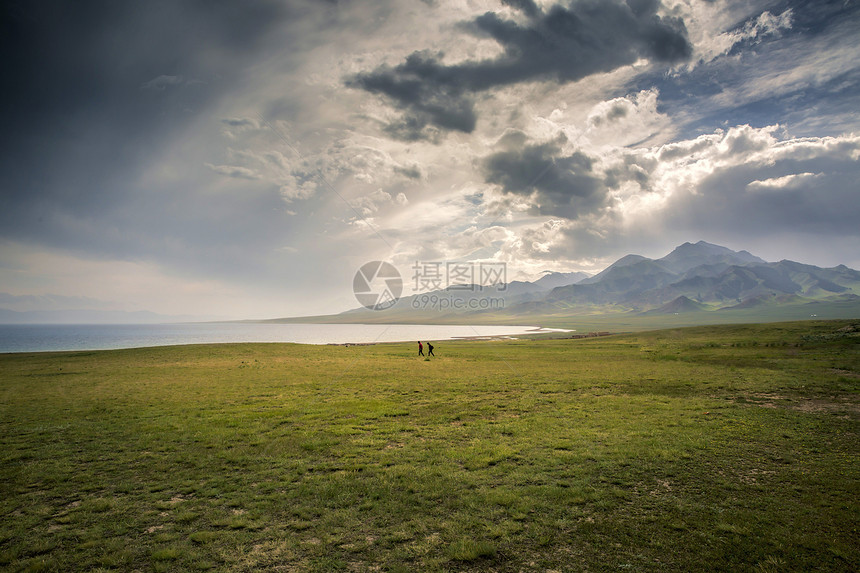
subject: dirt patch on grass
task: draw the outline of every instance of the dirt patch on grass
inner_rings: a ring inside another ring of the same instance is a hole
[[[849,378],[860,379],[860,373],[849,370],[835,368],[831,368],[830,371],[831,373]]]
[[[772,470],[764,470],[753,468],[746,472],[738,474],[738,480],[743,483],[748,485],[757,484],[759,479],[774,475],[777,473]]]
[[[860,417],[860,404],[848,398],[833,396],[826,398],[792,398],[782,395],[770,393],[755,393],[742,397],[749,403],[760,407],[777,409],[781,408],[810,413],[819,413],[823,412],[847,414]],[[733,401],[737,403],[738,399]]]
[[[829,400],[815,399],[801,400],[791,408],[806,412],[847,412],[856,415],[860,415],[860,404],[843,400],[835,399]]]
[[[751,393],[733,400],[733,403],[744,402],[761,407],[768,408],[777,408],[779,403],[789,400],[787,396],[771,393]]]

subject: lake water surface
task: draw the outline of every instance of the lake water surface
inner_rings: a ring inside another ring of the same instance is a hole
[[[533,332],[539,327],[531,326],[410,325],[320,324],[201,323],[182,324],[138,325],[0,325],[0,353],[19,352],[114,349],[204,343],[257,342],[290,342],[310,344],[333,344],[439,340],[472,337],[514,336]]]

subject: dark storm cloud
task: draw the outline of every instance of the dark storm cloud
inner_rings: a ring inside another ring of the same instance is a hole
[[[170,86],[182,85],[183,81],[182,76],[161,75],[145,83],[140,87],[143,89],[153,89],[161,91]]]
[[[225,118],[221,120],[223,124],[227,125],[231,127],[248,128],[255,128],[259,127],[258,123],[250,119],[244,118]]]
[[[651,174],[658,165],[655,159],[628,154],[625,154],[620,161],[605,171],[605,185],[611,189],[617,189],[625,182],[631,181],[637,184],[642,191],[653,191],[651,178]]]
[[[474,36],[492,38],[505,52],[497,58],[445,66],[442,53],[415,52],[398,66],[381,66],[370,72],[361,73],[347,80],[347,85],[385,96],[403,112],[403,121],[388,128],[389,134],[402,139],[430,138],[437,133],[433,128],[470,133],[477,123],[474,94],[495,88],[530,81],[572,82],[593,74],[610,71],[644,58],[663,63],[674,63],[688,59],[692,52],[682,20],[656,15],[660,4],[655,0],[581,0],[572,2],[568,7],[557,5],[542,13],[533,2],[526,0],[510,0],[505,3],[519,9],[530,17],[526,24],[504,19],[494,12],[488,12],[460,26],[461,30]]]
[[[420,169],[417,165],[413,165],[408,167],[394,166],[393,171],[409,179],[416,180],[420,180],[422,176],[422,173]]]
[[[593,170],[593,160],[580,150],[565,156],[561,147],[565,142],[563,138],[543,143],[530,143],[522,132],[510,131],[498,143],[499,150],[481,160],[481,168],[486,182],[498,186],[504,193],[531,197],[534,214],[559,216],[572,219],[594,212],[605,205],[607,190],[601,179]]]
[[[591,116],[589,120],[590,125],[598,127],[604,124],[612,123],[625,117],[629,111],[629,107],[620,102],[618,102],[613,105],[603,114]]]
[[[234,2],[226,1],[95,1],[66,2],[36,1],[3,4],[0,28],[4,89],[0,91],[0,115],[3,127],[0,154],[0,238],[88,252],[97,256],[145,257],[163,253],[178,259],[192,254],[195,261],[204,260],[203,253],[228,253],[237,242],[263,243],[272,225],[234,217],[250,203],[251,198],[205,197],[199,183],[162,189],[141,185],[140,179],[171,143],[239,81],[248,62],[258,55],[268,33],[289,15],[283,3],[271,1]],[[193,180],[195,170],[207,171],[202,165],[188,165],[185,182]],[[270,199],[260,198],[269,210],[279,204],[275,189]]]
[[[211,82],[216,75],[236,72],[234,66],[242,64],[242,56],[253,52],[270,27],[284,17],[284,10],[275,2],[251,2],[240,4],[226,1],[142,2],[83,1],[73,2],[37,1],[4,4],[0,44],[4,57],[1,66],[8,85],[0,94],[4,116],[18,125],[32,125],[34,121],[45,123],[90,109],[121,115],[121,111],[147,112],[151,101],[147,94],[133,94],[140,87],[160,90],[193,79]],[[147,124],[146,117],[138,118],[136,123]]]
[[[432,131],[426,129],[429,124],[445,130],[468,132],[474,131],[477,119],[473,101],[466,94],[468,86],[464,84],[460,67],[446,67],[440,63],[441,54],[432,54],[428,52],[415,52],[407,58],[405,62],[395,68],[381,68],[372,73],[360,74],[348,81],[348,85],[360,87],[370,92],[386,95],[408,111],[402,121],[388,126],[386,131],[395,138],[406,140],[429,139]]]

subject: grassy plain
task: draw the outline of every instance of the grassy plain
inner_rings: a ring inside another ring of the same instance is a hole
[[[417,358],[412,343],[346,347],[279,344],[208,345],[110,351],[0,355],[0,569],[14,571],[260,571],[860,571],[860,322],[823,321],[665,330],[592,339],[439,342],[434,360]]]

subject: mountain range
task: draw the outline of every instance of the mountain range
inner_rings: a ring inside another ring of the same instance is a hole
[[[276,319],[263,322],[474,323],[559,324],[582,323],[583,317],[594,317],[592,324],[602,324],[610,316],[624,320],[642,317],[650,323],[682,318],[688,323],[785,320],[816,316],[834,318],[860,318],[860,272],[843,265],[825,268],[787,260],[768,262],[744,250],[738,251],[700,241],[680,245],[662,258],[652,259],[634,254],[624,256],[593,276],[580,272],[546,272],[536,281],[517,281],[489,286],[462,284],[439,290],[402,296],[393,307],[382,311],[369,310],[363,307],[333,315]],[[97,308],[99,301],[55,296],[37,298],[0,294],[0,323],[156,323],[194,321],[199,317],[167,316],[146,312],[128,312]],[[13,303],[25,307],[23,311],[12,311],[4,306]],[[60,310],[71,305],[79,306],[79,310]],[[40,310],[43,306],[60,308]]]
[[[764,307],[800,305],[827,302],[834,302],[860,308],[860,272],[842,265],[830,269],[790,261],[768,262],[746,251],[736,251],[700,240],[696,243],[684,243],[662,258],[654,259],[632,254],[621,258],[593,277],[581,273],[549,273],[535,282],[519,281],[494,286],[456,285],[443,290],[402,297],[392,309],[381,311],[356,309],[334,316],[340,319],[371,319],[375,322],[386,321],[447,320],[490,313],[497,317],[582,315],[627,313],[633,315],[675,314],[750,310]],[[442,308],[439,301],[455,299],[461,302],[460,308]],[[481,301],[491,299],[497,304],[480,306]]]

